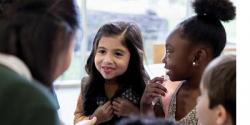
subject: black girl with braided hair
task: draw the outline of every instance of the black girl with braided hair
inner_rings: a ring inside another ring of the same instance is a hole
[[[165,65],[165,68],[169,71],[165,74],[168,75],[170,80],[166,80],[162,77],[157,77],[150,81],[150,82],[146,87],[141,102],[141,114],[153,114],[158,117],[162,117],[175,119],[187,125],[192,125],[197,124],[196,111],[195,109],[197,97],[200,95],[199,86],[202,74],[209,62],[221,54],[226,44],[226,33],[221,21],[228,21],[234,19],[235,15],[235,8],[229,0],[195,0],[193,3],[193,7],[196,13],[197,14],[183,21],[171,32],[166,41],[165,47],[166,51],[165,55],[162,61]],[[156,103],[151,103],[156,97],[160,97]]]

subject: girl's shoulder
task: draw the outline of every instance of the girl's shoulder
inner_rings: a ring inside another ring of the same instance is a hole
[[[185,117],[180,120],[180,124],[181,123],[185,125],[197,125],[198,121],[196,113],[196,108],[193,108]]]

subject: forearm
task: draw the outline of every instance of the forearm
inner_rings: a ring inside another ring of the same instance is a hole
[[[142,103],[140,105],[140,112],[142,116],[146,116],[144,115],[148,116],[147,115],[153,116],[152,115],[154,116],[154,110],[152,104]]]
[[[89,119],[88,118],[83,112],[83,101],[80,93],[80,96],[78,98],[75,112],[74,113],[74,121],[75,125],[76,123],[85,119]]]

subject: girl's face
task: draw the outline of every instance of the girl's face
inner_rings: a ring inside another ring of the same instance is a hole
[[[197,104],[196,108],[198,120],[200,124],[201,125],[216,125],[216,118],[215,111],[216,113],[215,109],[210,109],[209,106],[209,101],[207,89],[203,87],[203,84],[200,84],[201,95],[197,98]]]
[[[60,54],[58,58],[58,62],[56,66],[57,66],[56,69],[54,79],[55,79],[59,76],[64,72],[66,71],[69,66],[71,62],[73,52],[75,45],[75,40],[73,36],[70,40],[71,40],[69,45],[67,49]]]
[[[130,57],[130,53],[128,49],[123,45],[120,37],[107,37],[103,36],[100,40],[95,54],[95,65],[97,69],[105,79],[110,80],[115,79],[116,77],[121,75],[126,72],[129,64]]]
[[[169,76],[170,80],[175,81],[185,80],[189,78],[191,73],[192,61],[191,52],[192,52],[190,43],[184,39],[181,38],[178,31],[175,31],[170,34],[166,41],[165,47],[166,51],[165,50],[165,55],[162,60],[162,61],[165,65],[165,69],[167,69],[168,70],[167,75]]]

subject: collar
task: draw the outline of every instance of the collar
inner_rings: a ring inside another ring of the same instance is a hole
[[[29,80],[32,80],[32,76],[30,71],[25,63],[17,57],[12,55],[0,53],[0,64],[1,64],[9,68],[15,72]]]

